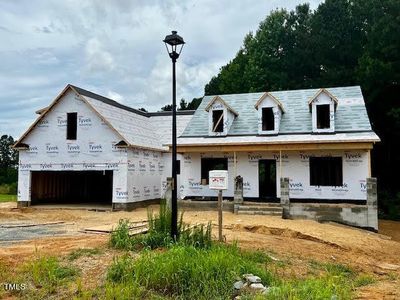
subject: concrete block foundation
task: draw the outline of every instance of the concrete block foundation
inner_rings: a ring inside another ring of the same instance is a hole
[[[366,205],[351,204],[345,203],[336,204],[318,203],[294,203],[290,202],[289,195],[289,178],[281,178],[281,204],[283,208],[282,218],[291,219],[310,219],[322,222],[327,221],[332,221],[369,230],[376,232],[378,231],[377,200],[377,182],[376,178],[367,178],[367,198]]]

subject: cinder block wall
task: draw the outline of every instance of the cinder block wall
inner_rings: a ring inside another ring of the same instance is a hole
[[[332,221],[344,224],[362,228],[377,232],[378,230],[377,203],[377,182],[376,178],[367,178],[367,205],[343,204],[291,203],[289,197],[289,193],[284,193],[281,199],[281,203],[283,207],[283,218],[294,219],[310,219],[320,221]],[[281,190],[284,191],[289,190],[289,182],[288,178],[281,178]]]

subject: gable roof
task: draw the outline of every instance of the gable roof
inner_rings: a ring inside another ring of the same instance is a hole
[[[335,107],[337,106],[339,102],[337,98],[333,95],[326,89],[325,88],[321,88],[314,96],[309,99],[308,104],[311,105],[312,103],[320,94],[324,93],[334,101],[335,105]]]
[[[169,149],[164,145],[169,142],[170,136],[172,125],[163,124],[164,132],[163,136],[158,135],[158,129],[160,126],[160,116],[165,118],[162,121],[166,123],[172,123],[167,121],[171,119],[172,112],[158,112],[154,113],[144,112],[127,106],[105,97],[72,85],[68,84],[49,106],[41,110],[41,113],[36,120],[13,146],[17,148],[27,146],[22,142],[26,137],[35,127],[52,109],[60,100],[67,91],[71,90],[99,116],[122,140],[117,144],[163,151]],[[194,111],[177,111],[177,135],[179,136],[193,115]]]
[[[337,99],[339,104],[337,108],[335,119],[335,129],[336,133],[345,132],[372,132],[360,86],[350,86],[346,87],[326,88],[325,90]],[[285,108],[286,113],[282,115],[279,134],[312,134],[312,121],[311,114],[309,110],[309,99],[316,95],[322,89],[301,89],[303,90],[275,91],[269,93],[279,100]],[[240,114],[233,122],[227,136],[245,136],[258,135],[258,113],[253,104],[257,102],[265,93],[253,93],[222,95],[221,96],[228,104]],[[183,133],[180,137],[208,137],[208,114],[204,109],[215,96],[205,96],[196,112]]]
[[[283,113],[285,112],[285,111],[281,102],[274,96],[269,92],[265,92],[259,99],[254,106],[258,111],[258,107],[262,102],[265,98],[269,97],[276,103]]]
[[[214,103],[214,102],[218,101],[222,102],[225,107],[229,110],[236,116],[240,115],[227,103],[219,96],[217,95],[216,97],[215,95],[205,108],[205,112],[206,111],[208,112],[211,107]]]

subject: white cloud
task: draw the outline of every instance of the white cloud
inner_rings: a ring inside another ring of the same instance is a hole
[[[95,38],[91,38],[87,43],[85,49],[86,61],[86,65],[87,69],[91,72],[102,71],[108,72],[113,70],[115,66],[114,59],[112,55],[104,49],[100,41]]]
[[[118,102],[123,103],[125,102],[125,97],[120,94],[116,92],[112,91],[108,91],[106,95],[105,96],[109,98]]]
[[[2,60],[0,67],[0,132],[19,136],[26,127],[26,123],[19,120],[32,120],[36,117],[34,111],[47,105],[69,82],[135,107],[144,107],[149,110],[158,110],[162,106],[171,102],[171,62],[161,40],[174,29],[185,38],[186,44],[177,64],[177,99],[184,98],[188,101],[203,94],[205,84],[217,73],[219,68],[233,58],[241,45],[246,33],[256,30],[259,24],[271,10],[280,7],[293,8],[304,0],[268,1],[246,0],[239,1],[189,0],[185,1],[169,0],[128,1],[124,0],[104,1],[74,0],[64,1],[37,0],[0,1],[0,53]],[[311,0],[312,7],[316,7],[320,0]]]

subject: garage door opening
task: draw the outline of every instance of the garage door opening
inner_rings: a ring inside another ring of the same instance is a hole
[[[111,205],[112,199],[113,171],[32,171],[31,176],[31,204],[98,204],[102,205],[107,204]]]

